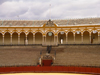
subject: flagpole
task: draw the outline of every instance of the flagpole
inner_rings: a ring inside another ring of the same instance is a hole
[[[51,18],[51,3],[50,5],[50,20]]]

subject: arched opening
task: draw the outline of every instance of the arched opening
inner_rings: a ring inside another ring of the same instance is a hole
[[[75,42],[76,44],[80,44],[82,42],[81,39],[81,32],[76,32],[75,35]]]
[[[54,34],[52,32],[48,32],[46,35],[46,45],[54,45]]]
[[[66,36],[65,32],[59,32],[58,35],[58,44],[66,44]]]
[[[83,33],[83,43],[85,44],[89,44],[90,42],[89,33],[90,32],[86,31]]]
[[[68,32],[68,42],[69,44],[73,44],[74,42],[74,37],[73,32]]]
[[[20,44],[25,44],[26,37],[24,32],[20,33]]]
[[[98,32],[95,33],[91,32],[91,43],[96,44],[94,43],[98,43]]]
[[[3,36],[0,32],[0,45],[4,44],[3,43]]]
[[[18,33],[14,32],[12,35],[12,44],[18,44]]]
[[[10,41],[10,33],[8,32],[6,32],[4,36],[4,44],[11,44]]]
[[[35,44],[42,44],[42,33],[38,32],[35,34]]]
[[[33,33],[29,32],[29,34],[27,36],[28,44],[33,44]]]

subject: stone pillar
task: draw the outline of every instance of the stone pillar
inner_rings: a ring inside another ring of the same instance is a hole
[[[25,44],[27,45],[28,43],[27,36],[26,34]]]
[[[73,33],[74,39],[74,45],[75,43],[75,33]]]
[[[42,45],[46,44],[45,43],[45,36],[42,36]]]
[[[10,41],[12,46],[12,33],[10,36]]]
[[[54,46],[55,44],[55,40],[56,36],[54,34]]]
[[[89,35],[90,37],[90,45],[91,43],[91,31]]]
[[[66,35],[66,44],[68,44],[67,37]]]
[[[46,41],[46,35],[45,38],[45,46],[47,44]]]
[[[4,34],[3,36],[3,46],[4,44]]]
[[[18,34],[18,46],[20,43],[20,34]]]
[[[33,35],[33,44],[35,44],[35,35]]]
[[[58,45],[58,35],[57,36],[56,35],[57,39],[56,45]]]
[[[58,36],[56,35],[55,34],[54,41],[54,45],[58,45],[58,38],[57,40]]]
[[[100,44],[100,35],[98,31],[98,44]]]
[[[83,34],[81,34],[81,41],[83,45]]]

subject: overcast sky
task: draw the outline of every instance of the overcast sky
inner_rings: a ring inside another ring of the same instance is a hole
[[[0,0],[0,19],[20,19],[35,20],[45,20],[50,19],[50,15],[51,15],[51,19],[63,19],[78,18],[96,17],[100,17],[100,0]],[[51,7],[50,5],[51,3]]]

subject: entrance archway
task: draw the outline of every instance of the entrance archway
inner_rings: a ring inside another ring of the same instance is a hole
[[[52,32],[48,32],[46,35],[46,45],[54,45],[54,34]]]
[[[35,34],[35,44],[42,44],[42,33],[38,32]]]
[[[89,44],[90,42],[89,33],[90,32],[86,31],[83,33],[83,43],[85,44]]]
[[[73,44],[74,42],[74,37],[73,32],[68,32],[68,44]]]
[[[58,35],[58,44],[66,44],[66,36],[65,32],[59,32]]]
[[[24,32],[20,33],[20,44],[25,44],[26,37]]]
[[[14,32],[12,35],[12,44],[18,44],[18,33]]]
[[[3,36],[0,32],[0,45],[4,44],[3,43]]]
[[[91,32],[91,43],[95,44],[98,43],[98,32],[95,33]]]
[[[75,42],[76,44],[80,44],[82,42],[81,39],[81,32],[76,32],[75,35]]]
[[[29,32],[29,34],[27,36],[28,44],[33,44],[33,33]]]
[[[6,32],[4,36],[4,44],[10,44],[10,33],[8,32]]]

